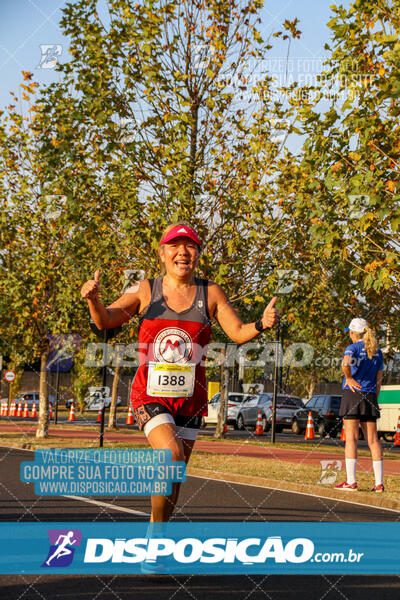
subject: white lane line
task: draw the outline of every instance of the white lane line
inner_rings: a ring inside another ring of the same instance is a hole
[[[339,499],[335,497],[325,496],[320,495],[316,493],[311,493],[287,490],[277,487],[265,486],[253,484],[227,480],[211,477],[208,478],[203,476],[188,474],[188,477],[192,477],[196,478],[205,479],[227,483],[231,485],[241,485],[266,489],[271,489],[276,491],[285,492],[291,494],[296,494],[322,498],[325,500],[330,500],[333,502],[342,502],[352,504],[359,506],[363,506],[371,509],[384,510],[393,512],[400,513],[400,511],[396,509],[392,509],[363,503],[359,502],[355,502],[348,500]]]
[[[90,499],[85,497],[69,495],[63,495],[63,497],[68,498],[96,505],[118,511],[136,515],[141,516],[149,517],[151,513],[148,513],[128,508],[96,500]]]

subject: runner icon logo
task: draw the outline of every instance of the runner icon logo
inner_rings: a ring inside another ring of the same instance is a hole
[[[336,481],[339,473],[342,467],[342,462],[339,460],[334,460],[321,460],[320,462],[322,471],[318,484],[327,485],[333,485]]]
[[[58,58],[62,53],[62,46],[57,44],[40,44],[41,58],[39,63],[36,68],[43,69],[53,69],[58,63]]]
[[[158,362],[175,363],[186,363],[192,358],[193,346],[192,340],[188,333],[179,328],[166,328],[158,333],[158,334],[154,340],[154,357]]]
[[[50,546],[46,560],[42,565],[42,567],[66,567],[71,564],[75,553],[75,548],[80,546],[82,538],[82,534],[80,530],[57,529],[47,530],[49,538]]]

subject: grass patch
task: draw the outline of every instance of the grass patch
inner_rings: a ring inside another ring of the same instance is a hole
[[[267,479],[282,483],[287,482],[310,486],[310,491],[316,491],[316,485],[320,488],[332,488],[333,486],[317,484],[321,476],[321,467],[317,465],[297,463],[292,463],[270,459],[246,457],[235,455],[224,455],[202,452],[194,452],[190,460],[189,466],[214,472],[244,475]],[[400,501],[400,478],[392,475],[384,476],[385,490],[384,498],[390,498]],[[357,474],[357,481],[360,491],[370,491],[374,484],[374,478],[372,473],[366,473],[359,470]],[[337,483],[344,481],[346,477],[344,468],[338,475]],[[345,464],[343,459],[342,464]]]
[[[295,484],[303,486],[301,491],[317,494],[326,490],[333,490],[333,485],[318,484],[321,476],[321,469],[320,465],[281,461],[273,459],[241,456],[233,453],[227,454],[217,454],[198,450],[193,453],[188,467],[205,471],[205,476],[214,476],[222,478],[234,475],[255,477],[254,483],[262,486],[274,485]],[[60,426],[60,436],[52,436],[45,439],[37,439],[34,433],[8,432],[0,432],[0,445],[23,448],[31,450],[46,448],[99,448],[98,438],[90,439],[84,437],[78,438],[64,437]],[[400,502],[400,477],[389,475],[384,476],[385,494],[366,494],[360,501],[383,499],[390,499]],[[108,441],[105,437],[103,448],[108,449],[115,448],[119,449],[150,448],[143,434],[143,441]],[[360,492],[370,492],[374,482],[373,474],[357,471],[357,480]],[[345,480],[346,475],[344,469],[338,474],[337,483]],[[346,494],[336,490],[334,496],[343,499]],[[342,448],[339,449],[343,466],[345,465]],[[356,493],[348,496],[355,500],[359,497]],[[276,444],[277,447],[288,448],[287,444]],[[272,445],[259,442],[255,445],[268,446]],[[304,450],[305,445],[298,448]],[[237,444],[243,444],[243,440]]]
[[[303,443],[276,441],[273,445],[269,440],[269,437],[266,436],[259,440],[250,434],[249,438],[245,439],[231,438],[226,438],[218,439],[206,436],[200,434],[197,439],[202,441],[219,443],[233,444],[241,446],[257,446],[265,448],[277,448],[299,450],[313,452],[324,452],[344,456],[344,442],[337,441],[337,445],[331,445],[325,444],[323,439],[315,438],[314,440]],[[400,451],[383,449],[384,458],[400,460]],[[358,447],[358,456],[370,456],[370,452],[368,448]]]

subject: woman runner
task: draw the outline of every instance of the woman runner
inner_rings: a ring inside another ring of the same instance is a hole
[[[356,318],[351,321],[348,329],[352,343],[346,348],[342,365],[344,375],[343,384],[343,394],[340,407],[340,414],[343,418],[345,429],[345,457],[347,478],[345,482],[334,487],[348,491],[357,491],[356,479],[357,451],[360,424],[371,452],[375,481],[372,491],[380,493],[384,492],[382,449],[377,434],[376,421],[380,414],[377,399],[379,395],[384,367],[382,354],[373,331],[368,327],[368,323],[363,318]]]
[[[244,324],[231,305],[227,296],[220,286],[210,281],[196,278],[194,274],[201,249],[201,242],[196,232],[186,222],[179,222],[168,227],[162,236],[158,251],[165,275],[156,278],[144,280],[129,289],[117,300],[105,309],[99,298],[99,271],[95,271],[95,277],[84,284],[81,290],[82,297],[87,299],[91,316],[96,326],[101,330],[118,327],[135,315],[139,314],[139,367],[132,386],[131,401],[138,426],[145,434],[153,449],[171,449],[173,460],[188,462],[196,439],[202,416],[207,415],[207,389],[204,362],[211,331],[211,322],[214,317],[232,341],[241,344],[249,341],[277,323],[279,317],[274,305],[277,299],[273,298],[257,322]],[[180,483],[174,483],[171,496],[152,496],[151,522],[164,522],[170,519],[178,498]]]

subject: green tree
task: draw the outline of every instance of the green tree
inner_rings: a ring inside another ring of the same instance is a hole
[[[290,112],[271,94],[271,78],[257,70],[272,46],[263,40],[257,28],[262,4],[259,0],[220,2],[147,0],[137,5],[125,0],[111,0],[107,6],[108,13],[100,15],[95,0],[80,0],[64,8],[61,27],[70,40],[71,60],[59,66],[60,80],[42,93],[37,129],[43,160],[51,171],[54,185],[80,200],[79,212],[84,220],[87,211],[96,211],[100,220],[107,214],[115,245],[114,264],[144,270],[148,276],[158,273],[157,246],[160,233],[169,222],[179,219],[190,220],[205,242],[200,264],[203,275],[224,285],[238,308],[251,318],[260,316],[261,304],[270,293],[268,279],[271,275],[270,246],[278,243],[284,228],[275,217],[270,191],[281,144],[275,137],[278,130],[287,134]],[[296,23],[286,23],[287,36],[299,37]],[[112,264],[106,258],[106,284],[111,291],[113,280],[107,278]],[[125,211],[124,216],[114,207],[122,205]]]
[[[44,161],[52,168],[57,165],[55,177],[59,188],[76,195],[78,186],[82,218],[88,210],[107,211],[119,249],[126,265],[144,269],[150,275],[158,270],[155,252],[159,235],[167,223],[177,219],[189,219],[206,241],[200,264],[203,273],[228,287],[235,298],[254,293],[270,271],[265,245],[279,238],[281,227],[274,217],[270,196],[271,180],[280,146],[273,136],[288,116],[280,102],[272,98],[270,77],[255,73],[271,46],[263,41],[257,28],[262,3],[257,0],[210,3],[188,0],[182,3],[159,0],[136,4],[123,0],[108,2],[108,14],[100,18],[95,0],[82,0],[66,6],[61,23],[62,29],[70,39],[71,60],[59,66],[60,81],[47,89],[41,99],[41,118],[38,131]],[[119,221],[115,209],[123,196],[126,213]]]
[[[292,105],[296,107],[305,142],[299,157],[288,153],[280,162],[281,175],[278,186],[283,213],[293,237],[289,245],[303,273],[309,277],[317,270],[328,284],[324,293],[331,298],[331,309],[324,317],[332,316],[337,325],[346,325],[352,315],[362,314],[378,329],[388,323],[397,338],[400,332],[400,322],[398,318],[400,273],[399,269],[400,247],[398,233],[400,221],[399,184],[400,130],[398,122],[399,108],[399,56],[400,10],[398,2],[387,0],[356,0],[348,9],[333,5],[333,17],[328,25],[331,30],[331,40],[326,47],[331,53],[321,80],[315,87],[290,89]],[[320,298],[310,299],[309,314],[316,314]]]
[[[56,176],[57,166],[49,161],[41,138],[45,133],[42,127],[44,118],[40,103],[32,104],[30,100],[35,92],[36,84],[31,81],[31,73],[24,72],[22,112],[13,103],[1,114],[0,129],[1,144],[0,155],[0,194],[3,201],[0,207],[0,311],[2,327],[1,344],[14,361],[31,363],[40,358],[40,399],[37,437],[46,437],[48,432],[47,365],[49,353],[49,334],[82,332],[85,338],[90,334],[87,311],[84,303],[79,301],[79,292],[83,279],[93,269],[93,263],[100,265],[105,261],[110,267],[109,284],[114,288],[122,288],[124,279],[120,256],[117,249],[118,236],[114,234],[109,217],[111,212],[116,220],[121,217],[120,209],[127,204],[124,196],[110,208],[109,202],[90,179],[90,172],[86,173],[87,177],[75,178],[73,185],[65,184]],[[130,211],[123,210],[123,217]]]

